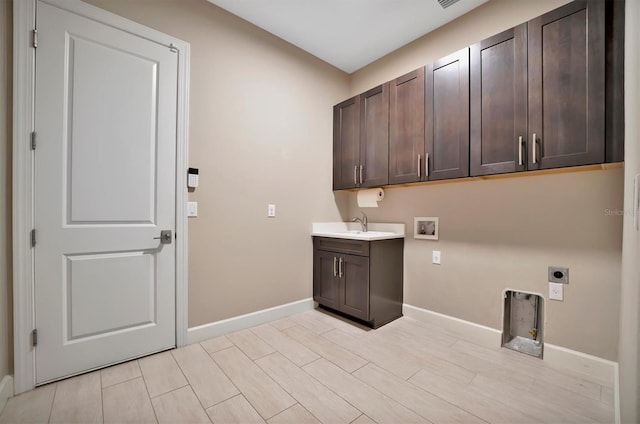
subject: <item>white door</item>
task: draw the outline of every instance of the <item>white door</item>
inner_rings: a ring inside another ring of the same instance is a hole
[[[35,319],[39,337],[36,349],[36,380],[38,384],[175,346],[175,243],[163,244],[158,240],[161,230],[175,230],[177,55],[168,48],[149,40],[38,1],[37,6],[38,45],[36,52],[36,93],[35,124],[37,139],[35,154],[35,224],[37,242],[35,248]]]

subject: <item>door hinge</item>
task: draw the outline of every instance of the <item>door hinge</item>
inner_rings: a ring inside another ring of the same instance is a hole
[[[36,148],[36,133],[34,130],[31,134],[31,150],[35,150]]]
[[[36,231],[37,230],[33,229],[31,231],[31,247],[35,247],[36,245]]]
[[[35,347],[37,346],[38,342],[38,331],[37,329],[33,329],[32,332],[31,337],[32,335],[32,346]]]
[[[33,48],[37,48],[38,44],[38,33],[37,29],[33,29],[32,32],[33,36],[33,40],[32,44]]]

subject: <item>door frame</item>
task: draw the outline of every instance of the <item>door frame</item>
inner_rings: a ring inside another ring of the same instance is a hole
[[[30,335],[35,327],[34,257],[30,236],[31,231],[34,227],[34,209],[33,205],[34,185],[34,154],[29,144],[34,125],[35,95],[35,50],[32,46],[36,15],[36,0],[22,0],[13,2],[13,49],[13,180],[12,211],[13,249],[13,303],[14,335],[14,393],[18,394],[35,388],[35,353]],[[176,346],[184,346],[187,342],[188,318],[188,273],[187,190],[186,183],[188,151],[190,44],[78,0],[39,0],[57,7],[142,37],[177,51],[178,59],[177,134],[176,167],[176,292]]]

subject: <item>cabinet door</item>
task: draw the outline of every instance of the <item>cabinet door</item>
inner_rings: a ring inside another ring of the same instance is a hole
[[[604,112],[605,100],[605,29],[604,14],[605,2],[598,0],[575,1],[535,19],[528,23],[529,131],[533,140],[529,147],[529,169],[541,169],[580,165],[604,162],[605,118]]]
[[[360,110],[361,116],[360,139],[360,165],[358,178],[361,187],[388,185],[389,133],[389,84],[386,83],[360,95]]]
[[[369,320],[369,258],[365,257],[349,255],[340,256],[343,260],[340,267],[341,275],[341,293],[340,306],[339,310],[354,317],[367,321]]]
[[[438,180],[469,176],[469,49],[466,48],[439,60],[426,68],[425,137],[426,141],[425,176],[427,180]]]
[[[316,250],[314,253],[313,273],[313,296],[315,301],[328,307],[335,309],[340,309],[340,280],[338,277],[338,255],[334,253]]]
[[[358,175],[360,159],[360,102],[358,97],[354,97],[339,104],[334,107],[333,172],[333,190],[353,188],[358,185]]]
[[[527,42],[526,23],[470,46],[470,168],[472,176],[506,173],[526,170],[527,106]]]
[[[389,130],[390,134],[389,145],[389,184],[406,183],[420,181],[423,174],[424,150],[424,68],[421,68],[398,78],[390,83],[390,115]]]

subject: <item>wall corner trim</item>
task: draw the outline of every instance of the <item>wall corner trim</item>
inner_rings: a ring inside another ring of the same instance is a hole
[[[2,413],[7,402],[9,398],[11,398],[14,394],[14,388],[13,377],[9,375],[5,375],[0,382],[0,414]]]
[[[543,361],[552,367],[568,370],[595,378],[614,387],[617,373],[618,364],[612,361],[552,344],[544,343],[544,352]],[[403,315],[424,322],[436,325],[463,337],[467,340],[488,348],[496,348],[501,346],[502,331],[436,312],[403,303]]]
[[[238,316],[194,327],[188,329],[187,343],[190,344],[198,343],[208,339],[262,324],[291,315],[314,309],[314,303],[312,298],[308,298],[297,301],[269,308]]]

